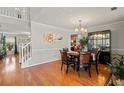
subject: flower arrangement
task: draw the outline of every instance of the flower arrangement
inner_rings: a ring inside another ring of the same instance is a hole
[[[88,42],[88,37],[82,37],[79,41],[80,44],[83,49],[87,44]]]
[[[13,43],[8,42],[7,44],[6,42],[6,46],[9,51],[11,51],[13,47]]]

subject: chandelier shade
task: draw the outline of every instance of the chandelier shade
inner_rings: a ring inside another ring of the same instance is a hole
[[[75,29],[74,31],[77,32],[87,32],[87,29],[83,28],[81,24],[82,22],[82,20],[79,20],[79,24]]]

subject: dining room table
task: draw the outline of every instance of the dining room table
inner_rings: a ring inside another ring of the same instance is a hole
[[[93,61],[96,60],[95,57],[96,55],[93,53],[86,51],[68,51],[67,53],[70,57],[71,58],[73,59],[76,65],[76,71],[79,72],[80,68],[80,55],[84,55],[88,53],[90,53],[92,57],[91,57]]]
[[[80,63],[80,53],[75,51],[71,51],[67,52],[67,53],[76,65],[76,71],[78,72],[79,71]]]
[[[90,52],[86,52],[80,51],[82,52],[78,51],[70,51],[66,53],[71,57],[69,58],[72,58],[73,59],[76,65],[76,71],[78,72],[80,68],[80,54],[85,54]]]

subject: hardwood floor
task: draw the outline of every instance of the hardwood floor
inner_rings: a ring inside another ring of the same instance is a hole
[[[39,85],[44,86],[55,86],[53,85],[62,86],[95,86],[104,85],[107,80],[109,76],[108,70],[107,72],[105,69],[106,65],[100,65],[100,73],[101,74],[97,75],[95,70],[95,66],[92,66],[91,71],[91,73],[92,77],[90,78],[88,74],[88,73],[83,70],[80,72],[80,76],[79,78],[77,74],[71,67],[69,70],[68,74],[65,73],[64,68],[62,72],[60,69],[61,63],[60,61],[57,61],[40,65],[23,69],[20,68],[20,65],[18,61],[18,56],[9,56],[2,61],[0,61],[0,85],[3,86],[7,86],[5,85],[12,86],[33,86],[31,85],[35,86]]]

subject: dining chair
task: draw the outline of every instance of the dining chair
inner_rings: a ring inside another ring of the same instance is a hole
[[[90,53],[83,53],[85,54],[80,54],[80,62],[85,70],[86,72],[88,70],[89,75],[91,78],[91,62],[90,61],[91,57]],[[80,73],[79,71],[79,75],[80,77]]]
[[[66,72],[67,73],[68,73],[68,69],[70,65],[73,65],[73,69],[75,69],[75,63],[74,63],[72,59],[71,61],[71,58],[67,55],[67,51],[64,51],[60,50],[61,58],[62,63],[61,66],[61,72],[63,68],[63,65],[67,65]]]
[[[91,51],[92,59],[91,57],[91,62],[93,62],[95,64],[96,68],[96,73],[99,74],[99,62],[100,52],[101,54],[100,50],[96,49],[95,49]],[[93,58],[92,52],[95,56]]]
[[[100,53],[102,52],[98,51],[96,55],[96,71],[98,75],[99,73],[99,61]]]
[[[68,52],[69,51],[68,48],[63,48],[63,51],[67,51]]]

